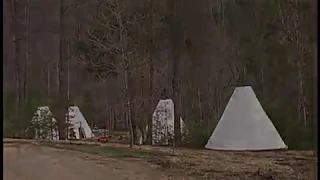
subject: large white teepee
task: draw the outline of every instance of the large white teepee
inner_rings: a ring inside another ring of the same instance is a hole
[[[170,99],[163,99],[165,100],[160,100],[157,106],[154,111],[153,116],[152,123],[153,121],[152,136],[152,145],[167,145],[169,142],[170,137],[171,139],[174,132],[174,104],[172,100]],[[183,133],[186,126],[185,125],[182,119],[183,118],[180,118],[181,132]]]
[[[263,109],[250,85],[243,87],[236,87],[226,107],[224,112],[213,133],[207,143],[205,148],[209,149],[218,150],[254,150],[267,150],[284,149],[287,147],[284,143],[282,139],[274,126]]]

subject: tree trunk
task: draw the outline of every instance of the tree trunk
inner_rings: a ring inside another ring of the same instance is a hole
[[[202,107],[201,94],[199,89],[198,88],[197,95],[198,102],[199,112],[199,122],[202,123],[203,119],[203,111]]]
[[[14,45],[14,57],[15,71],[16,91],[16,105],[17,109],[20,109],[22,102],[22,89],[21,70],[21,39],[19,36],[19,26],[19,17],[17,7],[17,0],[8,0],[7,2],[8,8],[10,15],[10,27],[12,35],[12,41]]]
[[[125,91],[126,100],[128,116],[127,115],[128,124],[130,132],[130,148],[132,148],[133,147],[134,139],[132,123],[131,119],[132,117],[132,112],[130,99],[128,91],[129,91],[129,84],[128,80],[129,68],[129,62],[125,62],[124,73],[124,77]],[[123,56],[123,59],[125,61],[124,58]]]
[[[317,67],[318,63],[317,54],[317,43],[314,43],[314,50],[313,69],[313,87],[313,100],[314,100],[313,104],[314,108],[313,112],[314,124],[314,128],[315,144],[314,143],[315,151],[314,150],[316,158],[317,156],[317,149],[318,131],[317,127],[318,121],[318,115],[317,102],[318,104],[317,97],[318,96],[317,93],[318,92],[317,85]]]
[[[178,6],[177,0],[171,0],[170,4],[171,18],[172,18],[171,25],[171,32],[172,54],[172,96],[174,104],[174,144],[178,146],[181,138],[181,131],[180,122],[181,112],[179,100],[180,94],[180,78],[179,69],[180,53],[179,46],[180,28],[178,24],[177,17],[177,4]]]
[[[58,83],[58,97],[57,112],[58,124],[59,136],[59,140],[65,140],[66,136],[65,137],[66,125],[66,113],[68,113],[67,98],[67,94],[65,91],[65,81],[64,74],[65,66],[64,68],[65,63],[63,57],[63,53],[64,33],[63,25],[64,11],[64,0],[60,0],[60,8],[59,6],[60,14],[60,22],[59,20],[60,26],[60,30],[59,51],[59,57],[57,65]]]
[[[51,75],[50,77],[51,72],[51,68],[49,63],[48,61],[47,68],[47,92],[48,100],[49,100],[51,92],[51,88],[50,84],[51,82],[50,81]]]
[[[135,99],[134,97],[135,93],[134,88],[129,88],[129,87],[133,87],[133,81],[131,73],[129,68],[128,68],[127,72],[128,78],[127,76],[128,81],[128,93],[130,105],[130,114],[127,114],[130,116],[131,122],[132,134],[132,138],[133,144],[136,144],[137,142],[137,130],[136,115],[135,111],[136,107],[134,99]],[[130,67],[129,64],[128,66]],[[130,123],[129,124],[130,126]]]
[[[302,117],[304,125],[305,127],[307,124],[307,114],[306,103],[306,99],[304,91],[304,86],[302,74],[302,68],[300,64],[300,62],[298,62],[298,77],[299,95],[298,99],[299,109],[300,119],[302,115]]]
[[[15,77],[16,81],[17,99],[16,103],[18,110],[21,106],[22,102],[22,97],[21,88],[22,90],[21,83],[21,74],[20,61],[21,49],[20,44],[20,40],[18,40],[16,35],[13,35],[13,39],[15,46]]]
[[[24,103],[27,103],[27,97],[28,91],[27,87],[28,83],[28,78],[29,72],[28,74],[29,56],[29,5],[30,1],[28,0],[27,0],[25,8],[25,17],[26,31],[26,35],[25,54],[24,74],[23,91],[23,99]]]
[[[147,144],[151,145],[152,143],[152,138],[153,124],[152,120],[153,112],[153,88],[153,84],[154,66],[154,53],[153,34],[153,8],[154,0],[150,0],[149,5],[150,5],[149,10],[150,8],[149,17],[149,28],[148,26],[149,32],[149,44],[150,42],[149,47],[149,90],[148,109],[148,125],[147,140]]]

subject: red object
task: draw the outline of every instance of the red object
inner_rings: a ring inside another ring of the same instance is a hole
[[[99,136],[98,138],[98,142],[108,142],[109,141],[109,137],[106,135],[102,135],[104,136]]]

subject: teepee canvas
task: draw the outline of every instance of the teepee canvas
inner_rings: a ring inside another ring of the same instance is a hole
[[[31,121],[31,126],[27,129],[34,129],[36,132],[36,138],[56,140],[60,139],[59,138],[59,134],[57,125],[57,121],[52,117],[54,116],[50,110],[51,109],[47,106],[42,106],[37,109]],[[69,108],[69,120],[66,115],[66,120],[70,121],[66,123],[69,125],[68,135],[69,134],[68,138],[80,139],[85,138],[90,138],[94,137],[93,133],[86,120],[82,114],[78,106],[72,106],[70,107]],[[71,137],[70,134],[74,134],[74,137]],[[75,133],[71,133],[70,131],[71,130]]]
[[[169,141],[172,137],[174,133],[174,104],[172,100],[170,99],[162,99],[164,100],[160,100],[154,111],[153,116],[152,123],[153,121],[152,136],[152,144],[155,145],[168,145]],[[186,129],[183,121],[180,117],[181,133]]]
[[[58,131],[57,122],[53,116],[53,115],[48,106],[40,106],[36,111],[34,114],[30,123],[30,125],[26,130],[26,132],[30,130],[33,131],[34,131],[35,137],[37,139],[44,139],[57,140],[59,139],[59,135]]]
[[[207,143],[205,148],[209,149],[218,150],[254,150],[269,150],[282,149],[287,148],[283,141],[276,129],[267,115],[263,109],[254,92],[250,85],[243,87],[236,87],[226,107],[224,112],[213,133]]]
[[[69,123],[74,131],[75,139],[89,138],[93,138],[94,136],[91,129],[88,124],[86,120],[82,114],[78,106],[72,106],[70,107],[69,108]]]

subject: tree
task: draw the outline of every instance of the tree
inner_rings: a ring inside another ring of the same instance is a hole
[[[129,129],[130,129],[131,141],[130,145],[132,148],[134,141],[134,132],[132,118],[132,97],[129,92],[130,91],[131,67],[134,63],[132,61],[142,57],[138,49],[140,44],[137,33],[133,27],[140,25],[138,19],[141,18],[138,12],[128,8],[125,6],[124,2],[118,1],[110,1],[103,5],[103,13],[93,16],[93,25],[89,27],[86,33],[81,38],[79,44],[80,48],[79,57],[78,59],[80,64],[90,72],[95,74],[98,79],[103,80],[111,76],[117,76],[122,74],[124,79],[123,81],[124,89],[125,105],[127,109]],[[133,16],[130,12],[134,12]]]

